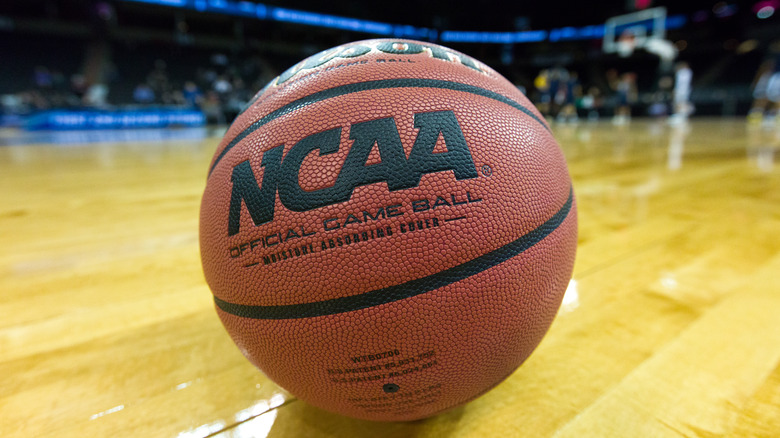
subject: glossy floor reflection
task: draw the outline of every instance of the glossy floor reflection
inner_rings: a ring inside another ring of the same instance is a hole
[[[89,144],[30,144],[0,147],[0,376],[0,435],[7,437],[208,437],[453,437],[714,436],[773,437],[780,428],[780,212],[780,130],[749,126],[742,120],[712,119],[677,127],[642,120],[622,127],[604,123],[554,126],[555,135],[567,155],[579,204],[580,238],[575,274],[551,331],[531,358],[506,381],[474,402],[433,418],[411,423],[372,423],[330,414],[298,401],[267,380],[244,359],[222,329],[200,269],[197,236],[198,208],[208,164],[218,137],[161,137],[153,142],[99,137]]]

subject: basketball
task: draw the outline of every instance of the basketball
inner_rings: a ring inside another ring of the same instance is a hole
[[[350,43],[315,54],[284,72],[259,91],[230,126],[211,161],[200,211],[200,246],[203,269],[222,323],[243,354],[274,382],[311,405],[356,418],[385,421],[414,420],[434,415],[479,397],[513,373],[532,353],[551,325],[571,277],[577,242],[576,202],[565,159],[544,118],[514,85],[484,64],[464,54],[426,41],[378,39]]]

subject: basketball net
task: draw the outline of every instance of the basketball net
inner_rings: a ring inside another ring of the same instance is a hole
[[[625,32],[627,33],[622,34],[616,42],[615,50],[620,57],[624,58],[628,57],[632,55],[635,49],[636,45],[636,40],[635,36],[631,33]]]

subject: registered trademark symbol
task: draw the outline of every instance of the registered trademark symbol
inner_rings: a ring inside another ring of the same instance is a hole
[[[483,175],[487,177],[491,176],[493,172],[492,168],[488,165],[486,164],[481,167],[481,171]]]

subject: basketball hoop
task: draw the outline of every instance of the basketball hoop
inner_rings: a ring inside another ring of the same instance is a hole
[[[612,53],[624,58],[632,55],[637,48],[644,48],[650,39],[665,39],[666,7],[658,7],[609,18],[605,24],[605,31],[602,48],[605,53]]]

